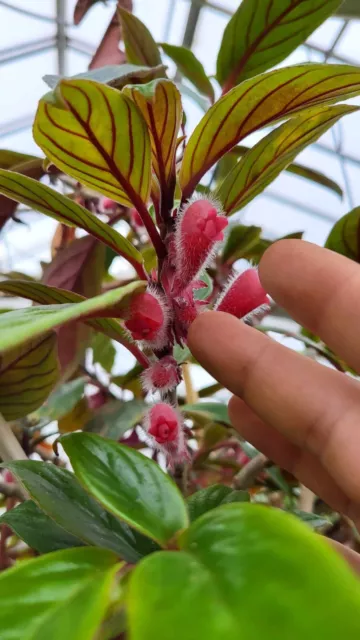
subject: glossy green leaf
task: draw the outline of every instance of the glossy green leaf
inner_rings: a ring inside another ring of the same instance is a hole
[[[202,64],[190,49],[183,46],[178,46],[165,43],[161,43],[161,46],[165,54],[175,62],[180,73],[192,83],[199,92],[207,96],[211,102],[214,102],[214,89],[206,73]]]
[[[157,73],[165,71],[165,67],[161,64],[154,67],[141,66],[127,63],[121,65],[106,65],[102,67],[93,69],[83,73],[77,74],[66,79],[83,79],[96,81],[114,88],[119,89],[129,83],[136,84],[142,81],[151,81]],[[58,75],[45,75],[43,78],[44,82],[53,90],[56,88],[60,81],[65,78]],[[1,163],[1,151],[0,153],[0,165]]]
[[[135,427],[141,422],[147,407],[144,400],[134,399],[124,402],[117,400],[108,402],[98,409],[94,417],[86,425],[85,430],[89,432],[94,432],[111,439],[118,440],[123,437],[126,431]]]
[[[188,525],[188,517],[184,501],[177,487],[158,465],[139,452],[96,435],[81,433],[75,433],[61,438],[61,442],[69,457],[75,473],[86,489],[90,493],[108,510],[132,526],[162,545],[166,544],[181,530]]]
[[[43,305],[52,304],[64,304],[82,302],[86,300],[83,296],[66,290],[48,286],[41,283],[15,280],[0,281],[0,292],[7,293],[16,296],[22,297]],[[85,322],[97,331],[101,332],[120,343],[125,345],[129,344],[130,341],[126,333],[117,320],[109,318],[98,318],[94,319],[87,319]]]
[[[227,405],[219,402],[200,402],[195,404],[186,404],[181,407],[182,411],[187,414],[191,417],[202,417],[209,421],[214,421],[226,424],[231,425]]]
[[[172,204],[175,185],[175,157],[178,133],[182,120],[182,106],[180,94],[175,84],[167,79],[159,79],[145,85],[131,86],[125,88],[123,93],[133,100],[143,116],[149,130],[151,142],[153,167],[163,194],[163,198],[167,197],[169,204],[165,201],[167,208]]]
[[[224,504],[235,502],[249,502],[249,495],[246,491],[234,490],[230,487],[220,484],[216,484],[199,491],[191,495],[187,500],[187,505],[191,522],[197,519],[205,513]]]
[[[149,198],[151,173],[150,142],[146,124],[133,103],[119,91],[97,82],[86,80],[62,80],[57,89],[59,102],[55,105],[40,101],[33,130],[35,140],[50,160],[60,169],[85,185],[127,206],[134,206],[139,210],[144,209]]]
[[[20,345],[68,322],[84,320],[90,316],[107,312],[114,313],[114,308],[118,314],[126,307],[132,295],[144,289],[146,283],[140,282],[135,282],[120,288],[115,289],[90,299],[78,303],[29,307],[7,313],[0,316],[0,353]]]
[[[0,356],[0,412],[6,420],[11,421],[25,416],[39,408],[53,389],[59,378],[59,367],[57,351],[57,339],[55,333],[51,332],[9,349]],[[9,312],[9,314],[3,314],[0,319],[4,320],[15,312]]]
[[[243,0],[239,7],[232,17],[225,29],[217,60],[217,78],[225,92],[246,79],[257,75],[269,69],[285,59],[293,51],[307,39],[310,34],[341,6],[342,0],[283,0],[275,2],[271,0]]]
[[[83,541],[71,534],[61,527],[51,518],[47,515],[31,500],[27,500],[16,507],[4,513],[0,518],[0,524],[4,523],[8,525],[18,537],[24,541],[28,546],[42,554],[63,549],[82,546],[84,545]]]
[[[242,208],[265,189],[294,159],[303,149],[314,142],[339,120],[342,116],[353,113],[358,108],[345,105],[317,108],[290,120],[266,136],[250,150],[245,155],[224,180],[217,191],[216,196],[222,204],[225,212],[229,215]]]
[[[111,339],[105,335],[101,333],[97,333],[94,337],[92,343],[93,358],[93,362],[101,365],[106,371],[111,372],[113,366],[115,361],[116,351]]]
[[[338,220],[333,227],[325,243],[325,247],[349,258],[357,262],[360,262],[360,207],[357,207]]]
[[[230,504],[210,511],[194,522],[181,538],[182,552],[154,554],[140,563],[131,576],[128,594],[128,611],[131,640],[167,640],[170,636],[175,640],[205,638],[209,640],[219,640],[240,638],[276,640],[300,640],[320,635],[328,640],[336,640],[340,637],[356,638],[360,631],[360,583],[344,560],[325,542],[293,517],[278,510],[250,504]]]
[[[115,230],[79,204],[44,184],[18,173],[0,169],[0,193],[12,199],[22,203],[51,217],[66,225],[83,229],[127,259],[133,264],[142,264],[142,259],[141,255],[130,242]]]
[[[320,64],[304,64],[280,69],[249,79],[224,96],[211,107],[192,133],[185,151],[179,178],[184,200],[190,197],[203,175],[228,151],[251,133],[273,123],[313,107],[332,103],[358,95],[360,91],[360,70],[355,67],[344,65]]]
[[[107,610],[116,572],[118,568],[116,556],[109,551],[94,549],[80,548],[60,551],[25,562],[21,562],[0,575],[0,624],[2,640],[60,640],[64,637],[68,640],[92,640]]]
[[[84,395],[86,379],[85,377],[80,377],[60,385],[48,398],[44,405],[36,412],[38,417],[45,417],[51,420],[58,420],[72,410],[78,402]]]
[[[248,253],[259,242],[262,230],[261,227],[241,225],[237,225],[231,228],[227,236],[226,243],[223,250],[222,257],[223,262],[231,261],[231,262],[244,257],[244,254]]]
[[[143,65],[150,67],[155,67],[162,63],[159,49],[150,32],[146,26],[134,15],[125,9],[119,6],[119,14],[121,22],[127,61],[132,64]]]
[[[116,519],[113,515],[104,510],[82,487],[78,482],[74,474],[64,469],[42,462],[30,460],[13,462],[6,465],[15,475],[23,485],[40,508],[61,527],[87,544],[109,549],[128,562],[136,562],[144,554],[138,549],[136,534],[125,524]],[[150,541],[146,548],[150,549]]]

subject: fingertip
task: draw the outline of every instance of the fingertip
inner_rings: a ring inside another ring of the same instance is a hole
[[[271,294],[274,282],[284,271],[284,267],[296,257],[300,255],[308,252],[310,248],[316,246],[311,243],[302,240],[292,239],[284,239],[275,242],[266,250],[259,264],[259,275],[262,286]]]
[[[213,337],[224,333],[230,325],[239,324],[239,321],[234,317],[222,312],[216,311],[206,311],[198,316],[190,327],[188,335],[188,347],[195,357],[201,360],[201,355],[211,350],[214,346]]]

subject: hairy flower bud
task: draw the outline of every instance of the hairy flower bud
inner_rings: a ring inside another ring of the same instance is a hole
[[[262,310],[268,309],[270,300],[260,282],[257,269],[250,268],[231,279],[224,291],[221,295],[215,306],[216,310],[228,313],[240,319],[244,319],[252,313],[256,313]]]
[[[150,289],[133,297],[128,310],[125,326],[134,340],[144,341],[145,345],[154,349],[161,349],[166,342],[166,337],[168,322],[168,310],[163,296],[154,289]]]
[[[176,240],[176,267],[177,275],[174,288],[176,294],[188,286],[190,282],[194,280],[205,266],[212,255],[215,247],[218,242],[223,240],[223,231],[228,223],[227,219],[220,213],[218,205],[210,200],[203,197],[194,199],[177,215]]]
[[[142,229],[144,228],[144,224],[142,219],[138,211],[134,208],[133,207],[130,211],[130,219],[131,223],[135,229]]]
[[[154,446],[159,451],[166,457],[167,464],[173,468],[175,464],[179,463],[190,458],[187,450],[184,433],[184,426],[181,416],[176,409],[169,404],[163,402],[153,406],[148,412],[144,422],[144,429],[151,438]]]
[[[180,367],[175,359],[171,356],[166,356],[151,364],[142,374],[142,383],[145,390],[150,392],[159,391],[166,392],[176,387],[179,383],[181,379]]]

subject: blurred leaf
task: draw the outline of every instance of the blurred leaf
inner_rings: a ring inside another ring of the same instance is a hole
[[[5,170],[0,170],[0,192],[6,196],[40,211],[64,224],[81,228],[108,246],[112,247],[117,253],[125,257],[132,264],[141,264],[142,260],[141,255],[127,240],[111,227],[100,220],[86,209],[70,199],[47,186],[36,181],[29,177]]]
[[[200,402],[196,404],[187,404],[182,406],[181,409],[184,413],[188,414],[191,417],[202,417],[206,420],[213,422],[215,421],[226,424],[232,426],[229,418],[228,409],[227,405],[219,402]]]
[[[78,294],[68,291],[49,286],[36,282],[32,282],[30,287],[28,282],[16,281],[0,281],[0,291],[12,294],[13,295],[26,298],[43,305],[62,304],[83,302],[87,299]],[[110,318],[98,318],[96,319],[88,319],[84,321],[96,330],[102,332],[118,342],[125,345],[131,341],[122,327],[117,320]]]
[[[18,638],[22,640],[60,640],[64,637],[68,640],[92,640],[107,610],[116,572],[119,568],[116,556],[107,550],[78,548],[69,550],[63,550],[25,562],[21,562],[0,575],[0,590],[2,594],[0,608],[0,624],[2,640],[14,640]]]
[[[84,377],[79,377],[74,380],[62,384],[50,395],[45,403],[36,413],[38,418],[47,418],[50,420],[57,420],[61,418],[74,408],[77,403],[84,395],[86,378]]]
[[[0,149],[0,168],[5,169],[9,169],[14,166],[32,160],[40,160],[36,156],[20,153],[16,151],[4,149]]]
[[[111,383],[112,383],[118,386],[122,389],[126,389],[132,391],[134,394],[135,398],[142,398],[143,393],[141,384],[140,375],[144,369],[137,363],[132,369],[125,374],[115,376],[111,378]]]
[[[331,520],[319,515],[312,513],[305,512],[303,511],[295,510],[291,512],[302,521],[307,524],[312,528],[316,530],[327,526],[327,527],[331,526]]]
[[[301,151],[314,142],[343,116],[354,112],[358,108],[345,105],[330,107],[322,107],[314,109],[287,122],[266,136],[250,150],[244,156],[224,180],[217,191],[216,196],[222,204],[225,212],[229,215],[242,208],[265,189]]]
[[[275,3],[271,0],[243,0],[239,7],[230,20],[225,29],[217,60],[217,78],[221,86],[227,91],[244,80],[258,75],[281,62],[309,37],[311,33],[327,19],[340,5],[342,0],[287,0]]]
[[[205,638],[209,640],[219,640],[240,638],[276,640],[303,640],[320,634],[329,640],[358,637],[360,630],[360,587],[358,579],[344,560],[329,545],[293,517],[278,510],[244,503],[222,506],[207,513],[197,520],[182,535],[180,541],[182,552],[161,552],[144,559],[135,569],[130,578],[128,594],[128,618],[132,640],[167,640],[171,636],[175,640]],[[161,615],[154,616],[154,611],[161,611]]]
[[[202,111],[207,112],[209,104],[207,100],[203,98],[200,94],[193,90],[182,82],[177,82],[177,86],[180,92],[184,97],[189,98],[198,106],[200,107]]]
[[[222,389],[223,389],[223,385],[219,383],[215,383],[210,385],[209,385],[199,390],[198,394],[200,398],[204,398],[213,395]]]
[[[137,543],[137,538],[132,530],[125,524],[103,509],[80,485],[73,473],[51,464],[31,460],[8,463],[6,465],[21,482],[41,509],[61,527],[87,544],[109,549],[128,562],[137,562],[143,554]]]
[[[145,268],[147,272],[147,273],[151,273],[152,270],[157,268],[158,263],[157,259],[157,255],[155,250],[153,246],[148,246],[141,252],[142,254],[143,259]]]
[[[16,507],[4,513],[0,518],[0,524],[5,523],[14,531],[16,535],[26,543],[31,548],[42,554],[62,549],[83,546],[83,541],[69,533],[61,527],[51,518],[47,515],[31,500],[27,500]]]
[[[119,48],[119,44],[122,32],[117,9],[115,11],[110,21],[101,41],[96,50],[89,64],[89,69],[94,69],[113,64],[120,65],[126,63],[126,56],[124,51]],[[132,9],[132,0],[118,0],[117,5],[121,4],[130,10]]]
[[[3,155],[3,159],[0,163],[1,169],[11,169],[16,172],[37,180],[39,180],[45,174],[45,170],[43,166],[43,159],[4,150],[1,152]],[[0,195],[0,231],[8,219],[13,217],[17,209],[18,203],[4,195]],[[14,164],[9,164],[11,161],[11,156],[15,162]],[[23,158],[18,162],[19,158]],[[14,159],[17,156],[17,160]]]
[[[11,421],[25,416],[39,408],[46,399],[58,381],[59,369],[57,354],[57,341],[55,333],[51,332],[9,349],[4,353],[0,355],[0,412],[6,420]],[[1,315],[1,320],[5,320],[16,311]]]
[[[358,1],[359,0],[344,0],[340,6],[338,11],[337,13],[341,16],[348,18],[360,18],[360,7]]]
[[[61,443],[70,459],[72,465],[78,478],[90,493],[109,511],[161,545],[165,545],[179,531],[187,527],[188,519],[185,504],[179,490],[169,477],[160,468],[157,464],[137,451],[92,434],[75,433],[61,438]]]
[[[178,46],[165,43],[161,43],[160,45],[167,56],[171,58],[176,65],[181,74],[191,82],[199,92],[207,96],[211,102],[214,102],[214,89],[206,73],[202,64],[190,49],[183,46]]]
[[[63,80],[58,84],[57,93],[61,106],[50,104],[40,101],[33,129],[34,139],[51,161],[60,169],[85,185],[124,205],[136,207],[139,211],[143,210],[148,200],[150,192],[151,169],[149,136],[143,119],[133,103],[120,92],[112,88],[91,80]],[[68,132],[64,136],[64,127]]]
[[[192,134],[186,148],[179,177],[183,200],[188,199],[203,176],[219,158],[251,133],[276,122],[315,106],[329,104],[360,94],[360,72],[357,68],[345,65],[305,64],[276,70],[246,81],[224,96],[209,109]]]
[[[143,400],[134,399],[126,402],[118,401],[114,401],[108,402],[95,412],[95,416],[86,424],[86,431],[100,434],[111,439],[117,440],[121,439],[128,430],[133,428],[140,423],[146,410],[147,406]]]
[[[325,247],[349,258],[359,263],[360,261],[360,207],[357,207],[338,220],[334,225],[325,243]]]
[[[192,356],[192,355],[188,347],[183,348],[176,344],[173,350],[173,356],[176,360],[178,364],[181,364],[190,360],[191,360]]]
[[[211,294],[213,290],[213,281],[210,277],[206,271],[205,271],[199,276],[199,280],[203,282],[205,286],[194,290],[194,299],[199,301],[203,301],[207,299]]]
[[[222,262],[233,261],[242,258],[259,242],[262,230],[261,227],[253,226],[240,225],[232,226],[227,236],[226,243],[223,250],[222,257]]]
[[[280,468],[276,466],[273,466],[266,469],[266,474],[270,477],[280,490],[281,490],[290,497],[292,497],[292,491],[290,486],[286,480]]]
[[[66,415],[64,415],[59,419],[58,423],[59,433],[64,434],[83,429],[88,422],[91,418],[93,414],[88,404],[87,398],[83,397],[76,404]]]
[[[219,443],[224,440],[228,437],[228,431],[226,427],[221,424],[215,422],[207,425],[206,426],[203,433],[203,437],[201,447],[202,450],[205,450],[206,456],[209,450]]]
[[[73,19],[74,25],[78,25],[82,20],[85,16],[89,10],[95,3],[99,2],[99,0],[77,0],[74,10]],[[100,0],[103,2],[105,0]]]
[[[152,154],[152,164],[161,189],[163,203],[167,212],[173,201],[175,182],[175,157],[178,133],[182,119],[182,105],[179,91],[174,83],[166,79],[159,79],[147,84],[127,87],[123,91],[138,107],[147,125],[150,134]]]
[[[235,502],[249,502],[249,494],[245,491],[234,490],[230,487],[220,484],[216,484],[201,490],[191,495],[187,500],[187,505],[191,522],[199,518],[200,516],[209,511],[224,504]]]
[[[101,333],[96,333],[93,338],[92,344],[93,358],[93,362],[101,365],[107,372],[111,372],[114,364],[116,353],[115,348],[111,339],[105,335]]]
[[[135,16],[125,9],[119,7],[119,14],[122,26],[123,38],[125,46],[126,56],[129,63],[141,65],[145,65],[149,67],[155,67],[162,64],[159,49],[150,32],[144,24]]]
[[[0,320],[0,352],[9,350],[14,347],[20,346],[26,342],[39,336],[68,322],[84,320],[91,316],[105,312],[114,313],[114,307],[119,312],[124,309],[133,294],[143,290],[145,283],[135,282],[113,290],[96,297],[76,303],[68,304],[48,305],[24,308],[1,315]],[[26,283],[30,288],[30,283]]]

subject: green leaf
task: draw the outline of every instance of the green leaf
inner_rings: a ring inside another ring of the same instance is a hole
[[[345,65],[317,64],[308,64],[279,69],[247,80],[224,96],[209,109],[192,134],[186,148],[179,177],[184,200],[188,199],[203,176],[225,153],[253,132],[305,110],[317,106],[334,103],[342,99],[347,99],[360,93],[360,71],[355,67]]]
[[[108,402],[98,409],[93,419],[88,422],[85,428],[86,431],[98,433],[110,439],[118,440],[123,437],[126,431],[133,428],[141,422],[147,407],[143,400],[134,399],[126,402],[118,401],[114,401]]]
[[[338,220],[333,227],[325,243],[325,247],[349,258],[359,263],[360,261],[360,238],[359,234],[360,228],[360,207],[357,207]]]
[[[181,538],[182,552],[161,552],[148,557],[137,566],[130,579],[128,595],[128,615],[131,640],[167,640],[170,636],[176,640],[183,638],[188,640],[238,638],[277,640],[299,640],[319,634],[328,640],[358,637],[360,630],[360,587],[358,579],[342,558],[322,539],[309,530],[292,516],[278,510],[243,503],[222,506],[207,513],[193,523]]]
[[[273,0],[243,0],[239,7],[230,20],[225,29],[217,60],[217,78],[225,92],[246,79],[257,75],[267,70],[281,62],[310,36],[312,32],[326,20],[340,5],[343,0],[282,0],[274,3]]]
[[[177,144],[177,138],[182,119],[182,106],[180,94],[175,84],[167,79],[160,79],[144,85],[130,86],[125,88],[123,93],[129,97],[139,109],[147,125],[150,134],[152,154],[152,164],[161,188],[162,197],[166,199],[164,204],[168,208],[172,206],[175,183],[175,156]]]
[[[214,485],[196,492],[187,499],[187,505],[191,522],[197,519],[205,513],[224,504],[235,502],[249,502],[249,495],[246,491],[234,490],[230,487],[219,484]]]
[[[143,210],[149,198],[151,177],[150,142],[146,124],[133,103],[119,91],[99,83],[87,80],[61,80],[57,90],[60,102],[55,105],[40,101],[33,129],[34,139],[55,166],[87,186],[127,206],[134,206],[139,210]]]
[[[64,383],[57,388],[48,398],[46,402],[36,413],[39,418],[45,417],[51,420],[58,420],[64,416],[73,409],[78,402],[84,395],[86,377],[80,377],[65,383]]]
[[[116,351],[111,339],[105,335],[100,333],[96,333],[94,337],[92,342],[93,358],[93,362],[101,365],[106,371],[111,372],[115,361]]]
[[[42,554],[67,548],[83,546],[83,541],[69,533],[47,515],[32,501],[28,500],[14,508],[4,513],[0,518],[0,523],[6,523],[15,533],[22,540],[31,548]]]
[[[114,443],[99,436],[82,433],[75,433],[60,439],[62,444],[80,481],[93,496],[108,510],[141,532],[163,545],[172,539],[174,535],[187,526],[188,520],[185,504],[177,487],[158,465],[139,452],[125,446]]]
[[[256,226],[236,225],[231,228],[224,247],[222,257],[223,262],[231,261],[232,262],[245,256],[253,247],[257,245],[261,235],[262,229]]]
[[[300,510],[295,510],[291,512],[303,522],[310,526],[311,528],[316,530],[324,527],[328,527],[332,525],[331,519],[312,513],[305,512]]]
[[[161,43],[160,45],[167,56],[171,58],[176,65],[181,74],[191,82],[199,92],[207,96],[211,102],[214,102],[214,89],[209,79],[206,74],[202,64],[190,49],[183,46],[178,46],[165,43]]]
[[[87,544],[109,549],[128,562],[136,562],[144,555],[137,547],[137,538],[134,532],[125,524],[121,522],[102,508],[82,487],[78,482],[74,474],[64,469],[42,462],[28,460],[7,463],[6,467],[10,469],[24,486],[39,507],[53,520],[61,527],[71,534]]]
[[[190,98],[195,104],[199,106],[202,111],[207,112],[209,104],[207,100],[203,98],[200,94],[193,90],[187,85],[181,82],[177,82],[177,86],[181,94],[186,98]]]
[[[231,426],[227,405],[219,402],[201,402],[194,404],[187,404],[182,406],[181,409],[184,413],[188,414],[191,417],[202,417],[209,421],[213,421],[223,423]]]
[[[55,333],[52,332],[9,349],[0,356],[0,412],[6,420],[11,421],[25,416],[39,408],[46,399],[58,381],[59,373],[59,367],[57,351],[57,339]],[[11,312],[1,315],[1,320],[5,320],[17,312]]]
[[[39,158],[35,156],[21,153],[11,150],[4,149],[0,149],[0,167],[3,169],[8,169],[16,165],[26,162],[34,160],[39,160]]]
[[[133,265],[142,263],[142,256],[127,239],[122,236],[115,230],[77,203],[47,186],[29,177],[13,172],[0,169],[0,192],[6,196],[41,212],[68,226],[81,228],[89,233],[127,259]]]
[[[0,353],[20,345],[68,322],[83,320],[90,316],[106,312],[110,314],[120,313],[126,306],[130,297],[134,294],[144,289],[146,283],[140,282],[136,282],[78,303],[29,307],[6,313],[0,316]]]
[[[0,590],[1,594],[0,613],[1,640],[48,640],[60,640],[64,637],[68,640],[92,640],[107,610],[116,572],[119,567],[116,557],[112,552],[96,549],[77,548],[57,552],[19,564],[0,575]]]
[[[91,80],[105,84],[116,89],[120,89],[127,84],[137,84],[142,81],[147,82],[151,80],[160,72],[165,72],[165,67],[161,64],[154,67],[141,66],[132,64],[125,63],[120,65],[106,65],[102,67],[89,70],[89,71],[65,78],[68,79],[80,79]],[[43,78],[44,82],[54,91],[59,83],[64,77],[57,75],[45,75]],[[1,151],[0,153],[0,165],[1,163]]]
[[[151,67],[155,67],[162,64],[159,49],[150,32],[146,26],[135,16],[124,8],[119,7],[118,9],[121,22],[127,61],[133,64],[144,65]]]
[[[36,282],[10,280],[0,282],[0,291],[21,297],[26,298],[43,305],[52,304],[62,304],[82,302],[86,300],[83,296],[67,290],[49,286]],[[99,318],[95,319],[88,319],[84,321],[97,331],[101,332],[120,343],[126,345],[130,343],[126,333],[117,320],[109,318]]]
[[[359,8],[358,0],[344,0],[339,9],[338,12],[339,15],[348,18],[360,18],[360,6]]]
[[[322,107],[308,111],[308,112],[290,120],[266,136],[250,150],[245,155],[227,176],[215,194],[222,204],[225,212],[229,215],[242,208],[256,196],[261,193],[302,150],[314,142],[344,115],[354,112],[358,108],[345,105],[331,107]]]
[[[213,281],[206,271],[205,271],[199,276],[199,280],[203,282],[205,286],[204,286],[199,289],[194,289],[193,295],[195,300],[202,301],[206,300],[211,294],[213,290]]]

